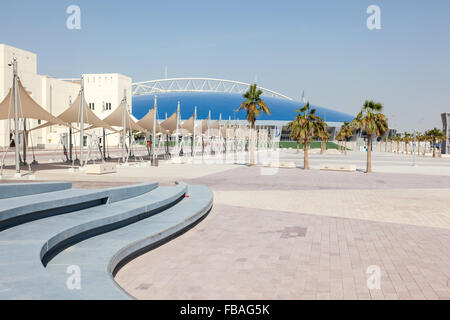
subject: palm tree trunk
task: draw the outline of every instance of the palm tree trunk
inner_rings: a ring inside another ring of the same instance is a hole
[[[368,142],[367,159],[367,166],[366,171],[367,173],[371,173],[372,171],[371,161],[371,157],[372,141],[370,133],[368,136]]]
[[[297,153],[299,153],[300,144],[297,140]]]
[[[255,164],[255,141],[254,128],[254,124],[252,124],[250,132],[250,166],[254,166]]]
[[[305,141],[303,142],[304,158],[304,170],[309,170],[309,165],[308,150],[308,146],[307,141]]]
[[[436,140],[434,140],[433,143],[433,158],[437,157],[436,156]]]

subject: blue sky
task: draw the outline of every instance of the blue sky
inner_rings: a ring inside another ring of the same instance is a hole
[[[211,77],[250,82],[254,81],[256,75],[260,85],[298,99],[303,89],[307,98],[314,104],[356,114],[366,98],[383,102],[392,126],[401,130],[423,129],[442,126],[439,113],[450,112],[450,1],[385,0],[249,1],[157,1],[55,0],[29,1],[15,0],[2,4],[0,15],[0,42],[26,49],[38,54],[38,72],[56,77],[78,77],[82,73],[119,72],[132,77],[135,82],[163,78],[166,64],[169,77]],[[366,28],[367,8],[371,4],[380,5],[382,30],[371,30]],[[67,8],[71,3],[81,7],[81,30],[66,29]]]

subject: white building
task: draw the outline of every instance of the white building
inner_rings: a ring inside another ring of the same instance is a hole
[[[13,73],[12,67],[8,65],[16,57],[18,65],[18,73],[22,83],[34,100],[50,113],[57,116],[67,109],[71,101],[75,100],[80,90],[80,79],[56,79],[49,76],[37,74],[37,54],[0,43],[0,101],[4,99],[12,85]],[[85,87],[85,99],[89,106],[100,119],[106,118],[120,103],[126,92],[128,107],[131,113],[132,91],[132,79],[123,75],[114,73],[106,74],[83,74]],[[57,126],[52,126],[31,132],[32,133],[27,145],[37,148],[61,148],[61,135],[68,132],[67,127]],[[0,147],[8,146],[10,139],[8,128],[14,129],[13,120],[0,120]],[[120,138],[118,134],[108,135],[108,146],[118,146]],[[36,127],[40,124],[38,120],[27,120],[27,129]],[[102,129],[88,131],[88,133],[96,132],[101,139]],[[79,138],[74,137],[73,142],[74,147],[79,146]]]

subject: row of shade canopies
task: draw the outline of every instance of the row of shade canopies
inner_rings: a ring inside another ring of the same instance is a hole
[[[128,111],[126,105],[126,99],[123,99],[117,108],[108,116],[104,119],[101,119],[90,109],[81,92],[77,97],[64,112],[57,116],[52,115],[37,103],[27,92],[20,80],[18,80],[17,97],[18,117],[24,119],[35,119],[47,122],[29,130],[30,131],[36,130],[55,125],[60,125],[72,127],[72,125],[81,123],[91,125],[84,130],[99,128],[103,128],[115,132],[120,132],[115,128],[119,127],[140,132],[170,135],[178,135],[182,136],[191,135],[197,135],[220,136],[225,137],[229,136],[245,138],[248,137],[249,132],[248,128],[242,128],[235,126],[231,126],[230,119],[223,127],[220,120],[212,122],[210,116],[199,123],[196,118],[196,112],[187,120],[182,122],[180,118],[180,105],[172,115],[160,123],[157,117],[157,104],[156,97],[154,106],[141,120],[135,121]],[[14,100],[15,98],[13,88],[11,88],[6,96],[0,104],[0,120],[10,119],[14,119]],[[81,106],[83,106],[83,112],[81,112]]]

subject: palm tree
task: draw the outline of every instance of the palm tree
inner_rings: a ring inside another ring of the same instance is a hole
[[[320,154],[323,154],[326,150],[326,144],[328,141],[330,137],[330,134],[326,128],[327,126],[325,122],[322,122],[322,123],[324,127],[318,132],[317,137],[320,140],[321,144],[321,149]]]
[[[252,85],[251,84],[249,90],[242,97],[246,99],[237,110],[245,109],[247,113],[247,120],[251,126],[250,135],[251,135],[250,150],[250,166],[254,166],[255,140],[255,135],[254,133],[256,117],[257,117],[263,112],[269,116],[271,112],[268,106],[260,97],[263,93],[263,91],[257,88],[257,84],[256,83]]]
[[[402,141],[406,144],[404,145],[405,149],[405,154],[408,154],[408,145],[411,140],[411,134],[410,134],[406,132],[404,132],[402,139]]]
[[[397,135],[395,138],[395,139],[397,143],[397,153],[400,153],[400,143],[402,140],[402,139],[401,135]]]
[[[417,155],[420,156],[420,154],[421,142],[424,141],[424,135],[422,133],[418,132],[416,136],[417,140]]]
[[[337,135],[342,141],[346,141],[345,142],[344,150],[346,156],[347,154],[347,142],[349,138],[353,135],[353,131],[348,122],[344,122],[344,123],[341,127]]]
[[[428,131],[427,132],[427,136],[428,134],[431,144],[432,142],[433,148],[433,158],[437,157],[436,156],[436,145],[438,141],[441,141],[445,139],[445,133],[442,131],[436,128],[433,129]],[[440,145],[440,149],[442,145],[442,143],[441,142]]]
[[[343,134],[340,129],[336,135],[335,139],[338,141],[338,151],[340,151],[341,152],[343,148],[342,143],[343,140],[344,142]]]
[[[381,113],[383,109],[383,105],[380,103],[376,103],[372,101],[365,101],[364,105],[362,109],[355,119],[351,123],[351,127],[357,130],[365,130],[368,138],[367,164],[366,171],[368,173],[372,172],[371,160],[372,138],[373,136],[378,137],[384,135],[388,129],[388,123],[387,119],[385,115]]]
[[[296,117],[296,119],[288,124],[287,128],[290,132],[290,137],[296,141],[297,151],[298,154],[300,150],[301,138],[300,132],[301,130],[300,123],[299,121],[295,121],[298,119]]]
[[[295,132],[290,134],[295,138],[297,142],[301,142],[303,144],[304,158],[304,169],[309,170],[308,146],[314,137],[318,137],[322,135],[324,130],[326,131],[326,125],[322,119],[315,115],[316,109],[310,109],[309,101],[304,107],[296,111],[298,114],[292,122],[288,124],[288,128],[290,128]]]

